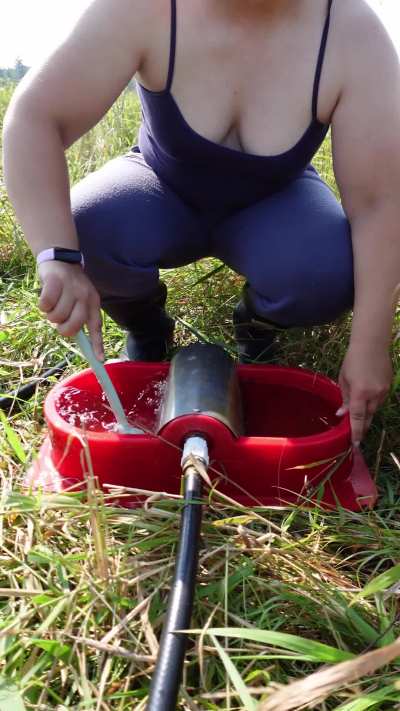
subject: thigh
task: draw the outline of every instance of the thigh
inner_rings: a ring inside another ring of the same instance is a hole
[[[250,294],[255,308],[260,315],[285,326],[296,325],[314,325],[331,322],[353,306],[353,261],[350,226],[343,209],[328,186],[322,181],[314,169],[307,169],[302,176],[278,193],[234,215],[220,225],[213,237],[213,250],[215,254],[237,272],[245,276],[250,286]]]
[[[97,171],[89,175],[71,189],[72,210],[81,247],[84,254],[87,271],[101,293],[111,293],[110,288],[116,296],[126,288],[127,281],[131,280],[131,288],[141,290],[140,281],[152,276],[153,280],[158,276],[158,267],[166,268],[180,266],[203,256],[207,251],[204,233],[194,212],[166,185],[162,183],[140,154],[133,151],[109,162]]]

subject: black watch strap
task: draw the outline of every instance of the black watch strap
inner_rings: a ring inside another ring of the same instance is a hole
[[[65,262],[73,264],[81,264],[82,267],[84,267],[84,259],[82,253],[78,250],[60,247],[52,247],[44,250],[39,253],[37,257],[37,263],[38,265],[46,261],[56,260]]]

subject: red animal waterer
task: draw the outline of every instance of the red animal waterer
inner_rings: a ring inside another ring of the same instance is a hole
[[[229,357],[219,347],[196,344],[180,351],[171,363],[145,363],[125,362],[111,363],[106,366],[131,423],[144,431],[140,434],[121,434],[116,431],[114,418],[93,372],[85,370],[62,381],[51,390],[45,401],[45,415],[48,427],[48,435],[27,477],[27,485],[58,491],[82,484],[89,469],[87,457],[90,453],[91,469],[102,487],[113,485],[134,489],[178,494],[180,490],[182,447],[188,436],[199,433],[207,440],[210,456],[209,476],[217,483],[218,490],[248,507],[317,502],[328,507],[339,505],[351,510],[373,506],[377,497],[376,488],[360,452],[352,448],[349,416],[335,417],[342,402],[340,388],[327,377],[302,369],[263,365],[228,365]],[[143,500],[139,492],[130,499],[130,506]]]

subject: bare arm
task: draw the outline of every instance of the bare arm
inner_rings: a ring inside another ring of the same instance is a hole
[[[349,37],[348,52],[344,51],[345,80],[341,97],[334,115],[332,128],[334,168],[344,207],[351,223],[354,260],[355,296],[352,330],[347,360],[341,374],[341,385],[350,410],[355,441],[360,440],[376,408],[383,400],[390,386],[390,369],[388,351],[390,345],[395,307],[398,300],[400,280],[400,77],[399,61],[391,42],[376,17],[368,10],[358,18],[357,36]]]
[[[4,169],[7,189],[27,239],[35,253],[48,246],[77,247],[77,240],[71,216],[68,178],[64,150],[97,123],[113,103],[139,67],[143,50],[142,37],[139,33],[140,17],[135,16],[135,2],[131,0],[95,0],[65,42],[37,70],[31,70],[17,89],[6,114],[4,126]]]
[[[4,125],[4,170],[7,189],[27,240],[35,254],[48,247],[56,246],[78,248],[78,240],[71,212],[69,182],[64,150],[95,125],[105,114],[140,66],[150,24],[144,0],[94,0],[66,41],[36,70],[31,70],[17,89],[7,112]],[[38,268],[43,287],[39,306],[62,335],[72,336],[87,322],[96,354],[102,359],[103,352],[98,294],[80,267],[59,262],[45,262]]]

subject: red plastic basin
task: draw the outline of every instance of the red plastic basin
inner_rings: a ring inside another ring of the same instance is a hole
[[[125,435],[113,431],[114,420],[92,370],[85,370],[62,381],[51,390],[45,402],[45,413],[49,434],[26,480],[29,485],[59,490],[82,484],[91,468],[102,487],[114,485],[149,491],[179,493],[181,448],[187,435],[201,432],[208,441],[211,459],[210,476],[218,479],[218,489],[230,497],[249,506],[290,504],[317,500],[325,506],[341,506],[354,510],[375,504],[377,492],[361,454],[352,450],[349,417],[337,418],[335,414],[341,403],[340,388],[328,378],[306,370],[271,366],[238,366],[237,370],[244,414],[244,435],[236,438],[225,425],[213,418],[196,413],[179,417],[166,425],[157,434],[157,418],[170,364],[118,362],[106,366],[132,423],[147,430],[145,434]],[[130,505],[140,502],[143,497],[139,493],[130,499]]]

